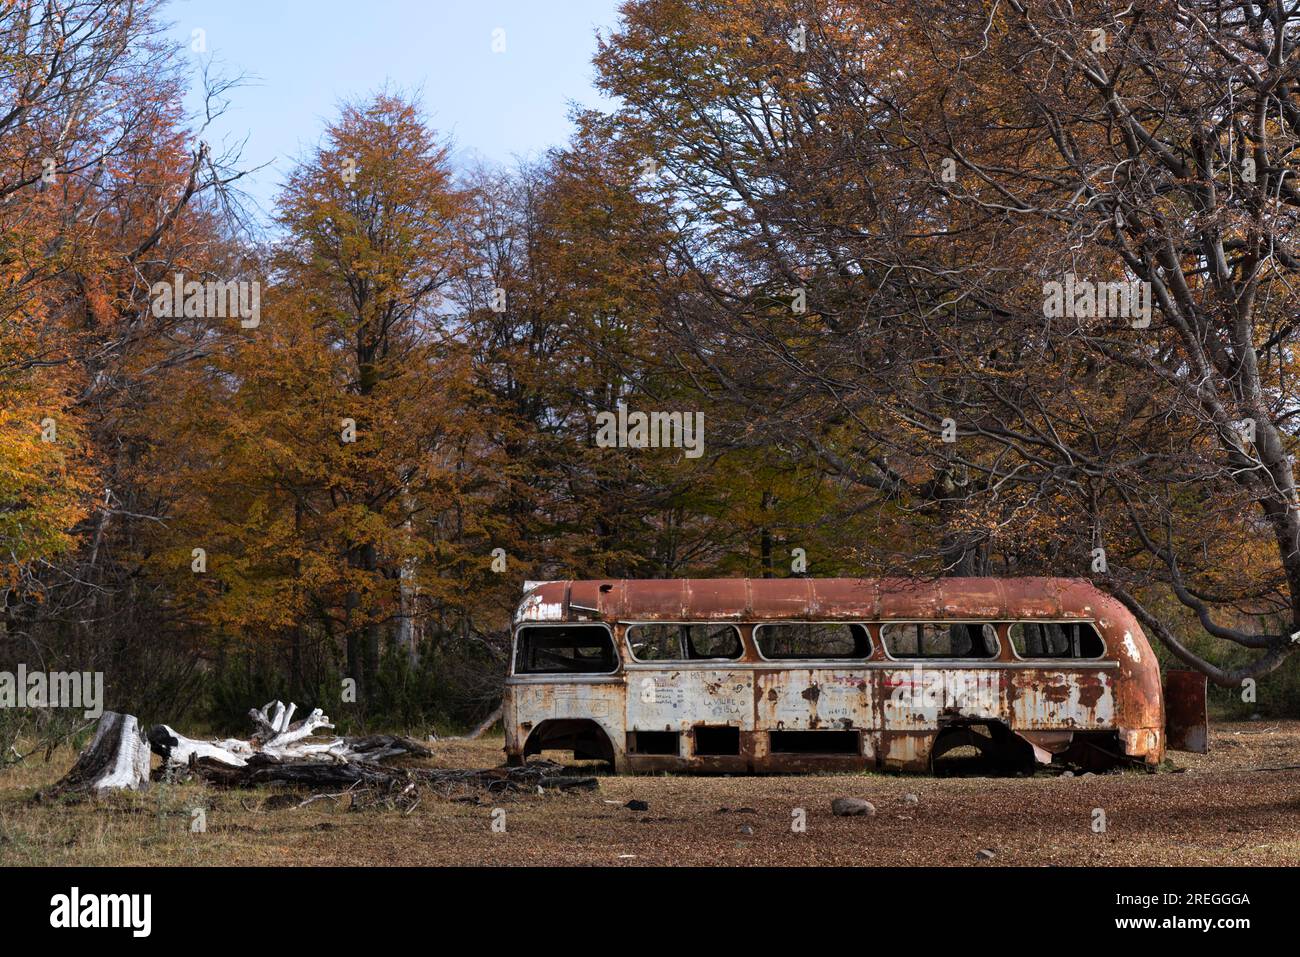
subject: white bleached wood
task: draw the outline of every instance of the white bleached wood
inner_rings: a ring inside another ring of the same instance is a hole
[[[150,747],[140,731],[136,717],[132,715],[123,715],[111,763],[90,785],[96,792],[113,789],[124,789],[139,790],[148,787],[150,767]],[[112,734],[111,726],[105,733]]]
[[[358,754],[342,737],[320,743],[307,740],[319,730],[334,728],[329,718],[319,708],[313,709],[305,719],[295,723],[290,721],[297,709],[296,703],[285,704],[277,700],[249,712],[250,717],[259,730],[250,740],[199,741],[186,738],[167,726],[161,726],[169,737],[176,740],[167,757],[167,765],[173,767],[188,766],[191,756],[208,757],[231,766],[242,767],[253,754],[261,753],[283,760],[310,758],[329,758],[345,762],[363,756],[368,760],[376,760],[372,753]],[[405,752],[399,749],[383,751],[383,757]]]
[[[283,709],[283,705],[277,702],[278,708],[277,734],[263,744],[261,750],[272,752],[291,750],[296,742],[309,737],[321,728],[333,728],[332,724],[319,708],[313,710],[306,719],[290,726],[285,719],[292,712],[292,708],[286,713]]]
[[[212,742],[190,739],[180,734],[167,725],[162,725],[169,736],[178,742],[172,746],[168,759],[168,764],[187,765],[192,755],[202,758],[209,758],[236,767],[246,766],[248,756],[255,752],[249,742],[236,739],[229,739],[217,742]]]
[[[194,769],[196,760],[203,766],[200,775],[226,784],[233,780],[247,783],[252,777],[241,778],[242,769],[258,771],[259,781],[271,767],[280,769],[280,779],[299,784],[320,778],[339,779],[338,765],[362,766],[364,774],[375,776],[377,763],[398,755],[428,755],[430,751],[418,742],[388,734],[314,741],[308,739],[319,730],[334,727],[320,709],[314,709],[303,721],[291,722],[297,706],[276,701],[249,712],[258,732],[249,739],[197,740],[183,736],[167,725],[155,725],[146,738],[140,734],[135,716],[105,712],[94,739],[65,778],[55,786],[54,793],[146,787],[150,777],[150,746],[163,756],[167,769]],[[341,779],[358,779],[351,769],[344,769]]]
[[[135,716],[106,711],[101,717],[92,741],[79,755],[73,767],[64,778],[53,787],[51,793],[98,793],[103,791],[120,789],[141,790],[148,787],[151,761],[149,743],[140,732]]]

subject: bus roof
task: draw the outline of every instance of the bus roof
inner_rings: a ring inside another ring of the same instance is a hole
[[[1127,609],[1086,580],[1042,577],[992,578],[927,579],[803,578],[765,579],[635,579],[532,582],[516,613],[516,622],[598,620],[611,621],[698,620],[897,620],[1098,619],[1104,611],[1112,617],[1127,617]]]

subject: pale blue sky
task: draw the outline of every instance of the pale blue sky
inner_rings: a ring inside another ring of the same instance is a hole
[[[233,143],[248,135],[244,164],[273,163],[243,187],[267,210],[285,172],[295,158],[317,143],[324,125],[336,116],[338,102],[366,96],[388,83],[392,89],[419,91],[430,122],[443,138],[451,137],[459,166],[479,160],[508,164],[564,142],[572,129],[568,119],[571,100],[583,106],[609,106],[592,87],[596,28],[608,33],[617,21],[618,0],[214,0],[174,0],[164,11],[173,24],[171,31],[198,68],[200,59],[213,58],[223,74],[250,74],[249,84],[231,92],[228,112],[208,137],[218,149],[224,139]],[[203,29],[207,53],[191,51],[195,29]],[[494,29],[504,30],[505,52],[493,52]]]

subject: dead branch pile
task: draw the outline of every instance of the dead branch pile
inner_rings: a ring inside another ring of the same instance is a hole
[[[564,766],[548,761],[539,761],[521,767],[472,770],[446,769],[421,769],[417,772],[434,792],[445,798],[481,793],[492,796],[508,793],[531,793],[548,790],[567,791],[596,789],[599,783],[595,777],[568,775]]]
[[[479,794],[494,796],[510,793],[534,793],[548,790],[563,791],[596,789],[597,778],[568,775],[563,766],[549,762],[539,762],[516,768],[469,769],[394,768],[365,761],[286,761],[267,755],[253,755],[242,767],[232,767],[196,755],[191,757],[188,769],[193,775],[219,787],[244,788],[273,783],[317,789],[328,788],[366,789],[384,794],[407,790],[408,785],[425,787],[438,797],[456,799]]]
[[[210,764],[239,768],[246,766],[255,759],[270,759],[270,763],[302,762],[304,758],[320,761],[377,763],[392,757],[404,755],[428,756],[431,752],[418,742],[392,735],[375,735],[351,738],[336,738],[325,743],[307,740],[320,729],[333,728],[328,717],[316,708],[302,721],[292,722],[297,705],[273,701],[259,709],[250,709],[249,716],[258,730],[249,740],[229,739],[218,741],[200,741],[187,738],[165,725],[155,726],[148,735],[153,751],[163,757],[166,765],[173,768],[190,766],[192,757]]]
[[[257,730],[249,739],[199,740],[187,738],[166,725],[158,725],[142,735],[135,716],[104,712],[92,742],[79,756],[73,768],[47,795],[88,794],[120,789],[140,790],[147,787],[151,777],[172,779],[191,774],[220,785],[243,786],[274,782],[312,786],[378,781],[393,773],[380,763],[400,756],[430,756],[430,750],[420,743],[395,735],[374,735],[318,741],[310,740],[318,731],[334,727],[319,708],[300,721],[292,721],[297,705],[274,701],[248,712]],[[163,758],[161,767],[151,773],[150,751]]]
[[[135,716],[105,712],[92,743],[79,757],[73,769],[49,794],[100,792],[113,789],[142,789],[150,783],[150,749],[164,759],[151,777],[172,780],[198,779],[222,788],[248,788],[272,783],[315,790],[340,789],[337,794],[319,794],[304,803],[320,798],[350,795],[352,811],[380,807],[411,812],[418,803],[423,790],[443,799],[468,800],[511,794],[595,789],[597,778],[566,775],[564,766],[544,761],[513,768],[472,769],[439,769],[388,766],[382,763],[394,757],[431,755],[429,748],[410,739],[386,734],[341,738],[320,742],[309,740],[318,729],[333,727],[318,708],[298,723],[291,721],[297,706],[276,701],[249,712],[257,730],[251,738],[208,741],[187,738],[166,725],[156,725],[146,737],[140,733]]]

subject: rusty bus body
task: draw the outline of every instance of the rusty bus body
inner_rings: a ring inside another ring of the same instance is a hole
[[[606,759],[619,771],[777,772],[874,768],[926,772],[954,748],[1026,767],[1050,762],[1159,764],[1166,750],[1160,668],[1145,635],[1126,608],[1085,581],[1047,578],[952,578],[934,580],[798,579],[545,581],[528,590],[516,613],[512,661],[504,705],[507,759],[516,764],[545,749],[572,750],[576,757]]]

